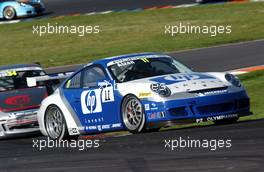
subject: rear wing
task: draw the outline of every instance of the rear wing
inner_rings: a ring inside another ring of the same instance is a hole
[[[27,77],[27,86],[30,87],[34,87],[42,85],[46,86],[49,94],[52,94],[55,90],[55,89],[59,87],[62,82],[73,74],[77,69],[82,67],[83,65],[79,64],[81,65],[73,65],[57,67],[54,67],[46,69],[45,71],[47,74],[43,76],[33,77]]]
[[[69,72],[65,73],[53,74],[41,76],[35,77],[28,77],[27,80],[27,86],[30,87],[34,87],[38,85],[39,85],[40,82],[50,81],[54,83],[60,84],[63,80],[67,79],[70,75],[72,75],[73,72]]]

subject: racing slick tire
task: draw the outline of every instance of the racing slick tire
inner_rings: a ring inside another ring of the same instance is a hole
[[[234,117],[236,118],[232,118],[219,120],[214,121],[215,124],[218,125],[232,124],[237,122],[239,118],[240,117]]]
[[[140,133],[144,131],[145,123],[145,115],[143,106],[139,99],[135,96],[133,95],[129,95],[124,98],[121,109],[122,114],[122,118],[124,126],[125,126],[128,131],[134,134]]]
[[[48,107],[45,113],[44,121],[47,133],[49,138],[50,138],[53,140],[77,140],[79,136],[80,135],[72,135],[74,136],[69,135],[67,128],[67,126],[63,113],[58,106],[54,105],[52,105]]]
[[[14,8],[10,6],[6,7],[3,11],[3,17],[7,20],[11,20],[15,18],[16,16],[16,12]]]

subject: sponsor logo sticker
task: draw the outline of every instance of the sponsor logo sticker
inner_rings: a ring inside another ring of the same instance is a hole
[[[69,133],[70,135],[74,135],[79,134],[79,132],[77,128],[69,128]]]
[[[215,116],[204,118],[200,118],[196,119],[196,123],[206,122],[220,120],[225,119],[238,117],[238,114],[230,114],[226,115],[221,115]]]
[[[150,105],[149,104],[145,104],[145,109],[146,111],[150,110]]]
[[[83,114],[87,114],[96,113],[102,112],[101,95],[101,91],[100,89],[96,89],[94,90],[90,90],[82,92],[81,97],[81,105]]]
[[[140,92],[139,94],[139,98],[145,98],[153,96],[152,95],[152,93],[150,92]]]

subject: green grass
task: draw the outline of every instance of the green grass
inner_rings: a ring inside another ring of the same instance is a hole
[[[46,67],[70,64],[83,63],[99,58],[115,55],[139,52],[164,52],[195,48],[235,42],[260,39],[264,38],[264,3],[248,3],[246,4],[233,4],[205,5],[188,8],[170,9],[165,9],[152,11],[134,12],[122,12],[100,15],[71,17],[69,16],[62,19],[54,19],[56,18],[45,19],[0,26],[0,65],[19,63],[29,63],[39,61]],[[74,35],[48,35],[40,37],[32,34],[32,25],[47,25],[48,22],[52,24],[67,25],[99,25],[101,29],[100,34],[81,37]],[[232,33],[212,37],[208,35],[196,34],[183,34],[172,37],[164,34],[164,25],[177,25],[181,22],[186,24],[199,25],[232,25]]]
[[[248,74],[242,75],[240,78],[244,85],[247,91],[251,101],[251,110],[253,113],[253,115],[251,116],[241,118],[241,120],[252,120],[264,118],[264,71],[258,71]]]
[[[254,72],[242,75],[239,77],[241,81],[246,89],[250,98],[251,110],[252,113],[253,111],[253,115],[248,116],[239,118],[239,121],[245,121],[252,120],[263,119],[264,117],[264,71],[257,71],[255,72]],[[163,130],[166,130],[178,128],[186,128],[190,127],[199,126],[211,125],[214,123],[212,122],[206,122],[202,123],[196,123],[192,124],[182,125],[173,126],[168,128],[164,128]]]

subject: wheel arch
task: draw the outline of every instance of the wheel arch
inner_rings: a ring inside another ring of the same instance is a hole
[[[120,118],[123,124],[122,110],[122,106],[125,99],[129,96],[133,96],[140,100],[141,103],[143,104],[141,100],[134,94],[133,93],[129,93],[124,96],[123,97],[121,101],[119,110],[120,112]],[[145,109],[144,110],[145,112]]]
[[[47,132],[45,120],[46,118],[47,112],[49,109],[49,108],[54,106],[58,108],[62,113],[62,115],[65,121],[65,119],[64,115],[61,109],[58,105],[54,104],[49,104],[46,108],[43,115],[44,127],[45,131]],[[66,126],[67,128],[67,125]]]
[[[57,138],[53,138],[53,139],[66,140],[75,139],[73,140],[78,139],[79,135],[79,133],[77,134],[70,134],[69,132],[73,130],[69,130],[69,128],[67,124],[65,116],[62,110],[58,105],[54,104],[49,104],[45,110],[44,117],[45,121],[48,114],[47,112],[49,109],[50,108],[55,108],[58,112],[59,110],[62,118],[62,129],[60,134]],[[44,122],[44,126],[47,133],[48,131],[47,127],[48,128],[46,124],[48,123]]]
[[[66,123],[66,127],[68,131],[69,135],[75,135],[80,134],[79,127],[80,124],[78,125],[70,111],[67,107],[64,102],[61,98],[60,95],[55,93],[56,94],[53,94],[47,98],[42,102],[42,105],[39,112],[38,119],[40,126],[41,131],[44,135],[48,135],[47,134],[45,123],[45,116],[47,111],[50,106],[57,106],[61,111]],[[78,132],[74,134],[71,132],[73,128],[77,129]],[[55,102],[57,103],[54,103]]]
[[[8,2],[4,3],[1,7],[0,11],[1,11],[2,18],[4,18],[4,10],[9,7],[12,7],[15,11],[15,17],[17,17],[18,8],[19,8],[17,3],[15,2]]]

